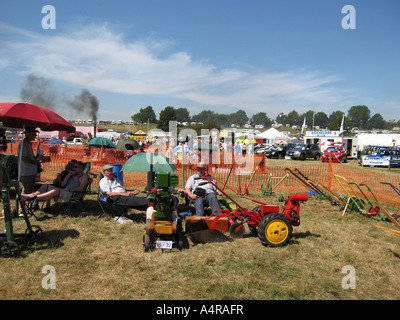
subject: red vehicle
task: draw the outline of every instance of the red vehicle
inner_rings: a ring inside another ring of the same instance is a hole
[[[346,163],[347,161],[347,153],[343,145],[335,145],[328,147],[324,152],[321,159],[323,163],[329,161],[331,155],[333,163],[334,162],[339,162]]]

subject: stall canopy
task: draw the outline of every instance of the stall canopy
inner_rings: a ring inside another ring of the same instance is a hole
[[[286,138],[286,135],[279,131],[274,128],[271,128],[257,135],[257,137],[259,137],[263,139],[267,139],[270,140],[278,138]]]

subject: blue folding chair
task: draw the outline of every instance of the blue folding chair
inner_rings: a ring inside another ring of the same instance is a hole
[[[97,202],[101,208],[102,212],[99,217],[100,218],[104,216],[109,216],[113,218],[114,218],[118,215],[117,221],[121,216],[126,216],[126,214],[129,208],[125,206],[123,206],[109,202],[108,195],[99,187]],[[100,181],[104,176],[105,175],[101,174],[100,173]]]

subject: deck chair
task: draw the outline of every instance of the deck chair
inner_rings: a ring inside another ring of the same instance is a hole
[[[91,163],[92,162],[87,162],[85,163],[84,164],[84,173],[88,175],[88,183],[85,188],[83,192],[72,192],[72,196],[70,200],[67,204],[67,208],[70,208],[72,205],[75,209],[78,205],[82,204],[83,209],[84,208],[83,203],[83,201],[86,195],[91,193],[91,186],[94,179],[98,175],[90,173]]]
[[[97,198],[97,202],[101,208],[102,212],[99,217],[100,218],[104,216],[108,216],[114,219],[117,215],[118,216],[117,220],[121,217],[126,215],[129,208],[130,207],[123,206],[116,204],[111,203],[108,201],[108,197],[106,193],[99,187],[98,195]],[[100,181],[104,176],[105,175],[101,174],[100,173]]]
[[[95,173],[90,172],[91,166],[91,162],[88,162],[84,163],[84,173],[88,175],[88,177],[92,179],[92,181],[97,178],[98,174],[93,174]],[[90,194],[92,193],[91,186],[91,182],[87,191],[88,194]]]
[[[86,195],[90,193],[91,187],[94,178],[88,177],[88,182],[83,192],[72,192],[72,195],[70,200],[66,204],[68,209],[72,207],[77,209],[78,206],[82,206],[82,210],[79,210],[81,213],[84,209],[84,203],[83,201]],[[33,199],[27,200],[25,202],[27,209],[29,214],[33,216],[38,220],[40,220],[36,214],[35,215],[35,210],[36,210],[33,206],[34,203],[36,199],[34,197]],[[42,201],[38,201],[38,207],[42,212],[45,202],[43,199]],[[55,204],[60,203],[62,203],[59,201],[55,201],[53,200]]]
[[[108,216],[112,218],[118,217],[116,221],[120,218],[127,215],[127,214],[129,207],[123,206],[109,202],[107,194],[102,190],[99,187],[98,198],[97,196],[97,201],[102,211],[102,212],[99,217],[100,218],[104,216]]]
[[[93,178],[89,177],[88,178],[88,183],[86,186],[85,190],[82,192],[72,192],[72,196],[70,200],[67,204],[67,206],[70,205],[76,205],[80,203],[83,205],[83,201],[86,195],[90,193],[91,187],[93,180]]]

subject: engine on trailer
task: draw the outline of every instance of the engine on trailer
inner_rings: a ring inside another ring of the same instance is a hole
[[[148,196],[149,206],[146,213],[146,232],[143,239],[143,245],[145,251],[156,248],[167,249],[171,249],[175,246],[182,250],[183,244],[183,236],[181,223],[179,219],[177,219],[177,200],[174,195],[174,187],[178,187],[178,176],[176,173],[164,172],[156,173],[155,185],[151,188]]]
[[[175,210],[175,206],[173,194],[174,188],[178,186],[178,175],[175,173],[163,173],[161,172],[156,174],[156,184],[150,191],[148,198],[151,207],[155,210],[154,217],[155,219],[160,220],[173,221],[173,215]]]

